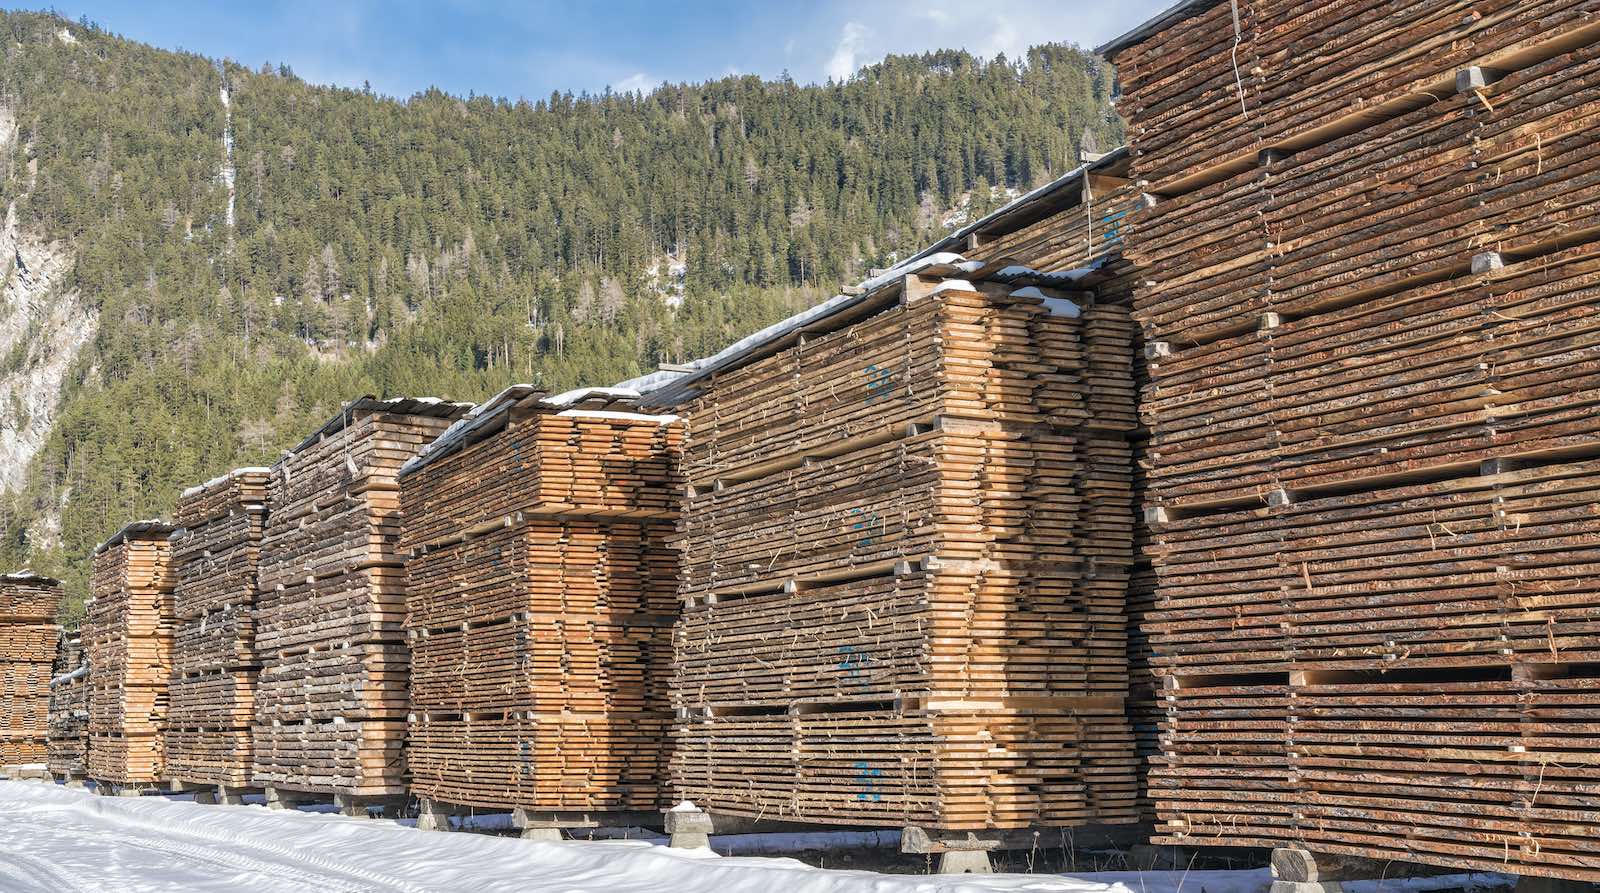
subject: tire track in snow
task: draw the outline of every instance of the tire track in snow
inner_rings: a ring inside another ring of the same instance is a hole
[[[189,826],[164,832],[195,839],[190,843],[170,836],[160,837],[117,831],[104,833],[124,845],[196,862],[208,863],[259,876],[293,882],[297,889],[333,893],[426,893],[424,889],[400,879],[287,847],[272,845],[259,840],[243,841],[228,836],[200,833]],[[211,843],[226,843],[232,846],[244,846],[278,857],[279,861],[264,859],[207,845]],[[320,871],[301,870],[289,861]],[[164,829],[151,828],[151,835],[162,834]]]
[[[91,893],[90,889],[77,882],[70,874],[44,859],[35,857],[7,848],[0,851],[0,875],[19,880],[33,889],[55,893]],[[40,881],[49,881],[45,885]]]
[[[273,887],[331,893],[431,893],[404,879],[259,837],[245,839],[189,821],[158,825],[135,812],[118,809],[119,804],[93,798],[61,808],[46,807],[40,811],[65,815],[76,814],[94,823],[93,837],[119,846],[167,856],[185,863],[214,866],[281,882]],[[85,833],[68,825],[51,829],[68,833]],[[256,809],[260,807],[208,807],[212,809]],[[70,887],[83,893],[92,893],[87,888]]]

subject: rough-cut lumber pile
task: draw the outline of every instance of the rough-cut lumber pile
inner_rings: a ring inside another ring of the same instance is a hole
[[[415,794],[446,803],[555,812],[657,811],[663,804],[671,714],[666,694],[677,583],[677,556],[668,545],[679,500],[682,427],[673,416],[641,414],[613,391],[577,392],[552,398],[521,386],[489,400],[404,470],[401,480],[411,662],[410,717],[407,758]]]
[[[1077,185],[1077,194],[1058,197],[1048,190],[992,214],[990,222],[976,224],[963,255],[992,263],[1018,263],[1049,272],[1097,266],[1094,288],[1098,302],[1128,304],[1138,278],[1136,271],[1122,256],[1122,233],[1141,194],[1128,177],[1130,172],[1125,151],[1119,151],[1086,166],[1063,185]],[[1147,821],[1154,818],[1153,803],[1148,799],[1145,766],[1158,751],[1158,728],[1161,714],[1148,641],[1143,631],[1144,617],[1154,602],[1155,574],[1149,560],[1149,529],[1136,515],[1133,565],[1127,587],[1129,689],[1125,707],[1134,732],[1139,764],[1140,818]],[[1144,431],[1130,432],[1134,461],[1133,495],[1136,505],[1144,499]],[[1141,343],[1134,352],[1136,385],[1141,388],[1147,383]]]
[[[176,624],[172,596],[174,584],[171,563],[173,526],[155,520],[132,522],[94,550],[91,597],[81,632],[90,662],[88,775],[98,780],[120,784],[154,783],[164,778],[164,743],[172,669],[171,650]]]
[[[1113,45],[1133,136],[1134,174],[1153,197],[1129,217],[1127,255],[1141,265],[1134,310],[1149,342],[1147,500],[1157,592],[1145,624],[1167,707],[1153,788],[1167,843],[1271,846],[1600,881],[1600,821],[1591,805],[1600,780],[1591,726],[1600,686],[1600,598],[1593,589],[1600,448],[1600,142],[1600,4],[1590,0],[1310,3],[1273,0],[1192,5],[1158,28]]]
[[[1049,827],[1136,820],[1135,752],[1123,701],[1128,688],[1124,601],[1132,554],[1131,469],[1127,432],[1133,427],[1132,326],[1125,308],[1096,304],[1088,297],[989,281],[941,280],[951,272],[930,268],[867,293],[864,306],[806,326],[805,334],[705,374],[687,408],[689,499],[682,518],[684,615],[675,636],[674,702],[681,712],[673,759],[674,793],[714,811],[780,820],[965,829]]]
[[[50,681],[60,630],[54,623],[63,592],[59,581],[27,572],[0,574],[0,765],[37,764],[46,763],[50,713]]]
[[[48,737],[48,767],[52,775],[81,777],[87,774],[87,760],[89,705],[88,655],[79,637],[63,632],[60,638],[50,683]]]
[[[265,516],[269,470],[262,468],[242,468],[182,493],[176,515],[184,528],[174,536],[175,611],[178,623],[174,644],[168,731],[165,738],[167,779],[195,784],[243,787],[251,784],[252,761],[251,726],[254,720],[254,692],[259,665],[255,656],[253,610],[258,589],[256,572]]]
[[[410,399],[380,400],[368,397],[354,401],[274,466],[268,484],[268,508],[257,571],[260,587],[254,611],[254,650],[261,669],[256,681],[252,779],[258,785],[362,796],[398,795],[407,791],[403,749],[407,698],[408,657],[404,636],[404,570],[397,546],[400,533],[399,468],[468,409],[469,405]],[[222,691],[237,691],[238,679],[218,679]]]

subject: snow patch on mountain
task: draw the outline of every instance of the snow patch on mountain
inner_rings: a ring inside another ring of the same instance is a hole
[[[647,286],[656,292],[664,303],[675,309],[683,303],[687,268],[686,262],[678,254],[665,254],[653,260],[645,272]]]
[[[235,225],[236,191],[236,169],[234,159],[234,135],[232,123],[231,92],[224,70],[220,93],[220,101],[224,110],[224,123],[222,139],[224,151],[224,160],[218,176],[225,185],[227,193],[227,202],[225,214],[226,225],[231,232]]]
[[[954,230],[966,225],[973,219],[972,206],[974,195],[971,190],[962,194],[957,205],[944,213],[940,220],[944,228]],[[1022,195],[1022,191],[1014,187],[991,186],[989,206],[996,207],[1009,203]]]

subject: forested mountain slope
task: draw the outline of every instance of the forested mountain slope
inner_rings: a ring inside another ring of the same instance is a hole
[[[842,84],[807,86],[743,76],[637,94],[557,95],[527,103],[426,92],[402,102],[363,91],[310,86],[285,69],[258,69],[150,47],[48,14],[0,14],[0,161],[6,217],[0,247],[0,568],[24,563],[63,575],[80,595],[87,550],[127,520],[168,512],[181,488],[241,464],[267,464],[350,397],[365,393],[480,398],[516,380],[559,388],[612,381],[716,348],[915,250],[962,218],[1048,179],[1074,164],[1085,133],[1102,149],[1120,143],[1120,125],[1109,109],[1110,70],[1073,46],[1040,45],[1021,60],[984,62],[957,51],[885,59]]]

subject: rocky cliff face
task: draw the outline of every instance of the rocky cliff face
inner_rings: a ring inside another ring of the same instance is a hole
[[[64,286],[65,273],[72,267],[72,252],[65,243],[47,241],[19,227],[14,200],[7,207],[4,224],[0,229],[0,266],[5,272],[0,292],[0,496],[22,488],[30,462],[44,444],[55,418],[68,372],[96,331],[97,319],[75,290]],[[14,159],[26,157],[27,152],[11,153],[18,129],[11,111],[0,106],[0,151]]]

